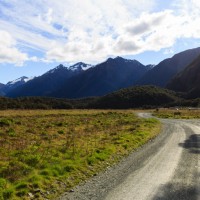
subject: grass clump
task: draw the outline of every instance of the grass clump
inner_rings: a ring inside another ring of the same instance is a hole
[[[12,121],[8,119],[4,118],[0,119],[0,127],[10,126],[12,123]]]
[[[10,188],[8,189],[3,190],[3,191],[0,197],[4,197],[1,199],[6,200],[11,199],[14,195],[14,190]]]

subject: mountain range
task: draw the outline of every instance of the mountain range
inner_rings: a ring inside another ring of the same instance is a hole
[[[110,58],[106,61],[102,63],[97,65],[94,67],[67,80],[64,83],[58,90],[53,91],[52,96],[56,97],[75,98],[79,98],[93,96],[101,96],[110,93],[114,91],[134,85],[137,79],[143,76],[151,68],[148,66],[144,66],[139,62],[135,60],[129,60],[119,57],[113,58],[115,59]]]
[[[95,67],[84,63],[78,63],[68,68],[61,65],[51,70],[39,77],[37,77],[30,81],[8,92],[6,96],[10,97],[31,96],[43,96],[56,97],[79,98],[91,96],[100,96],[122,88],[128,87],[133,85],[136,80],[144,75],[147,71],[151,69],[151,66],[144,66],[139,62],[135,60],[129,60],[119,57],[114,58],[110,58],[104,62],[97,65]]]
[[[4,85],[0,83],[0,95],[10,97],[37,96],[42,96],[62,98],[81,98],[95,96],[102,96],[121,89],[136,85],[152,85],[169,88],[176,91],[189,92],[191,96],[200,97],[198,86],[199,85],[198,77],[200,77],[199,71],[200,57],[200,48],[195,48],[178,53],[171,58],[166,59],[162,61],[157,65],[149,65],[145,66],[136,60],[123,59],[122,57],[110,58],[103,62],[94,66],[80,62],[67,68],[61,64],[55,68],[38,77],[30,79],[26,77],[22,77],[14,81],[8,83]],[[182,80],[183,84],[179,84]]]
[[[60,87],[64,82],[66,80],[73,76],[74,76],[85,70],[88,66],[92,67],[91,66],[80,62],[68,68],[64,66],[61,64],[55,68],[47,72],[41,76],[35,78],[25,84],[21,84],[21,86],[7,92],[6,96],[16,97],[19,96],[49,96],[52,92],[53,91]]]

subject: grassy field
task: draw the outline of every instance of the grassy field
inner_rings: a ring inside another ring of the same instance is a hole
[[[130,110],[124,111],[112,111],[76,110],[37,110],[15,111],[11,110],[9,111],[0,111],[0,200],[17,199],[53,199],[64,191],[68,191],[77,184],[95,175],[100,171],[118,161],[124,156],[156,136],[160,130],[160,123],[154,119],[140,119],[135,116],[134,112]]]
[[[200,117],[200,110],[196,109],[197,110],[193,109],[194,110],[188,109],[181,109],[177,110],[169,109],[159,109],[158,111],[154,111],[153,114],[154,116],[162,118],[168,118],[185,119],[199,119]]]

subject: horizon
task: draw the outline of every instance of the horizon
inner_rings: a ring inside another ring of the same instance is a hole
[[[82,1],[78,0],[71,2],[68,0],[49,1],[37,0],[30,4],[25,0],[19,2],[2,0],[0,3],[0,10],[1,14],[0,19],[0,83],[6,84],[8,82],[23,76],[31,77],[34,76],[39,76],[61,64],[65,66],[70,66],[79,62],[83,62],[95,65],[104,61],[111,57],[115,57],[119,56],[126,59],[137,60],[145,65],[150,64],[157,64],[163,60],[185,50],[195,48],[200,46],[200,32],[198,27],[200,20],[200,2],[193,0],[177,0],[159,3],[159,0],[143,0],[139,3],[135,0],[112,0],[108,2],[104,0],[98,0],[94,2],[91,0]]]

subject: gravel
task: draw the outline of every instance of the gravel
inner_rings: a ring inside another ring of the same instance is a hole
[[[74,191],[65,193],[56,200],[128,200],[146,200],[144,199],[161,200],[174,199],[189,200],[198,199],[200,194],[199,193],[199,156],[200,152],[199,148],[200,144],[199,135],[200,132],[199,121],[195,120],[161,120],[163,123],[163,128],[161,133],[154,140],[150,141],[141,148],[131,154],[112,167],[107,168],[105,171],[98,174],[86,182],[79,185],[72,190]],[[150,117],[146,114],[139,114],[143,117]]]

